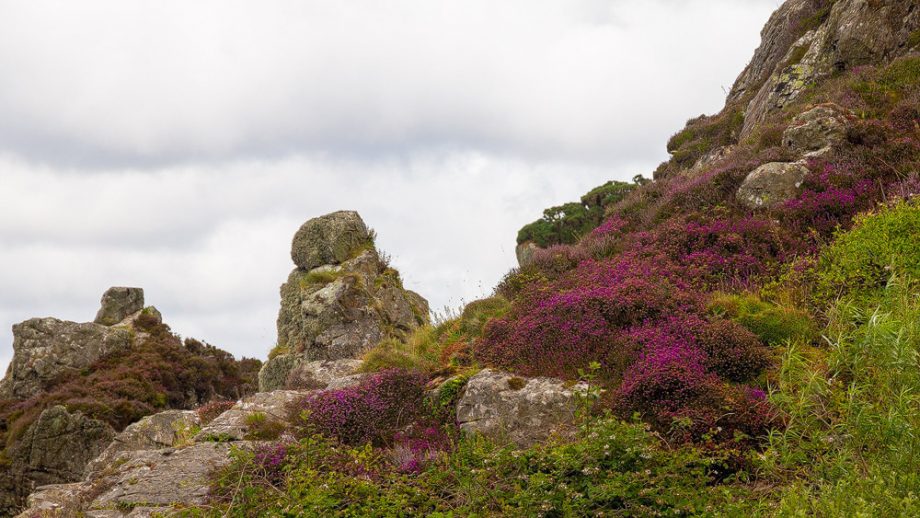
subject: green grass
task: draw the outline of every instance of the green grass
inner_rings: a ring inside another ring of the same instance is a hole
[[[894,205],[859,217],[852,230],[838,235],[835,241],[822,254],[818,264],[815,297],[819,304],[828,304],[838,297],[873,297],[883,289],[893,273],[920,280],[920,203],[903,201]]]
[[[920,358],[920,300],[914,283],[896,279],[886,287],[878,303],[839,302],[830,313],[830,322],[826,331],[827,348],[819,354],[808,354],[804,348],[791,347],[783,360],[779,388],[772,398],[787,414],[788,428],[774,433],[762,458],[762,468],[765,475],[782,481],[783,485],[777,496],[778,516],[920,516]]]

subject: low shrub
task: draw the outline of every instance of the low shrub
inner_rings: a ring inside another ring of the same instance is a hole
[[[390,443],[395,433],[416,420],[423,410],[424,389],[426,380],[420,373],[396,369],[389,369],[367,377],[357,386],[313,393],[291,407],[292,420],[299,424],[301,436],[316,433],[336,439],[346,444],[355,445],[371,443],[380,445]]]
[[[204,426],[208,424],[223,413],[229,410],[235,405],[235,401],[224,401],[214,400],[196,409],[197,414],[201,425]]]
[[[781,345],[790,341],[809,343],[817,336],[816,326],[808,313],[796,309],[767,302],[752,294],[715,294],[709,302],[709,313],[733,320],[759,337],[762,342],[772,346]]]
[[[838,234],[834,242],[821,254],[817,267],[818,273],[815,295],[818,301],[830,301],[840,296],[871,297],[879,293],[893,273],[913,278],[920,278],[920,241],[916,237],[920,232],[920,206],[915,202],[900,201],[891,206],[882,208],[859,217],[853,229]]]

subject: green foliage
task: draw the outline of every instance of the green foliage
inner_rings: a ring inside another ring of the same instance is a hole
[[[390,338],[384,340],[364,354],[362,366],[359,370],[363,372],[376,372],[392,368],[396,368],[426,372],[434,372],[440,368],[440,356],[443,346],[436,328],[429,325],[415,329],[406,339]]]
[[[254,412],[245,417],[245,422],[248,430],[245,438],[248,440],[275,440],[279,438],[286,428],[285,424],[279,420],[268,417],[264,412]]]
[[[731,108],[713,116],[701,116],[689,121],[684,129],[673,136],[668,142],[667,149],[672,155],[671,163],[679,168],[687,168],[692,166],[702,157],[715,149],[735,143],[744,123],[744,114],[740,108]]]
[[[920,205],[916,202],[901,201],[894,205],[858,217],[852,230],[838,234],[835,240],[821,255],[817,268],[817,281],[815,297],[819,302],[829,302],[838,297],[843,296],[859,298],[872,297],[882,289],[893,273],[913,278],[920,278],[920,238]]]
[[[543,248],[560,244],[574,244],[584,235],[602,222],[606,208],[624,199],[643,180],[639,174],[634,180],[634,184],[615,181],[611,181],[590,191],[581,198],[580,202],[574,202],[546,209],[542,218],[525,226],[518,232],[517,243],[533,242]]]
[[[495,296],[467,304],[459,318],[447,321],[436,326],[427,325],[416,329],[405,339],[392,338],[384,340],[364,355],[361,372],[376,372],[391,368],[397,368],[432,373],[447,367],[459,360],[466,365],[473,359],[457,357],[469,355],[468,349],[471,342],[481,336],[484,327],[489,320],[503,316],[511,306],[503,296]]]
[[[715,294],[709,304],[709,312],[735,321],[759,337],[761,341],[769,345],[781,345],[791,340],[804,343],[812,342],[817,335],[817,329],[810,316],[805,312],[796,309],[767,302],[752,294]]]
[[[920,429],[920,306],[915,285],[903,279],[894,279],[884,290],[877,304],[840,301],[830,313],[831,319],[826,331],[828,349],[817,354],[799,346],[790,348],[783,359],[779,386],[772,398],[787,414],[788,428],[775,432],[770,439],[770,447],[762,454],[761,471],[787,485],[778,494],[780,516],[917,516],[920,512]]]
[[[404,474],[394,469],[392,452],[368,447],[348,448],[320,436],[309,437],[286,447],[280,468],[261,460],[258,454],[236,449],[233,464],[216,475],[213,490],[215,500],[211,506],[183,511],[186,516],[566,516],[680,516],[719,513],[729,515],[746,510],[741,498],[748,493],[743,485],[725,485],[718,480],[727,460],[721,456],[692,449],[669,450],[661,448],[657,440],[643,426],[601,417],[587,425],[574,440],[552,442],[522,450],[496,444],[477,436],[461,439],[452,452],[439,454],[428,468],[417,474]]]

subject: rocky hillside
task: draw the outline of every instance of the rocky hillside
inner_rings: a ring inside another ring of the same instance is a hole
[[[147,416],[116,433],[72,413],[83,408],[47,406],[23,438],[57,437],[57,428],[86,430],[96,445],[81,478],[36,489],[23,516],[153,516],[662,516],[917,516],[920,512],[920,239],[920,5],[912,0],[789,0],[770,19],[750,65],[741,73],[720,114],[694,118],[667,143],[672,158],[653,172],[654,180],[604,184],[577,203],[551,209],[518,235],[520,266],[503,278],[492,297],[469,304],[459,315],[431,323],[424,300],[406,289],[373,244],[373,234],[353,211],[335,213],[306,222],[291,243],[294,270],[281,288],[277,346],[259,374],[260,392],[229,402]],[[4,392],[23,395],[53,388],[43,362],[16,359],[28,368],[2,384]],[[91,350],[114,358],[125,340],[117,331],[98,328]],[[31,458],[65,458],[50,445],[31,449]],[[62,367],[82,373],[99,369],[70,359]],[[158,334],[143,325],[136,333]]]
[[[105,292],[95,322],[79,323],[50,318],[34,318],[13,326],[14,355],[5,377],[0,382],[0,464],[4,469],[0,477],[0,515],[10,515],[23,504],[27,495],[37,486],[81,480],[88,463],[105,450],[122,429],[141,418],[171,408],[195,408],[212,400],[234,400],[255,390],[255,375],[261,363],[256,360],[237,361],[226,352],[194,340],[180,341],[162,321],[160,313],[153,306],[145,307],[143,289],[116,287]]]

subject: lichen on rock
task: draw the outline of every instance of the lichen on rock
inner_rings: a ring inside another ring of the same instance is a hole
[[[348,210],[309,220],[297,233],[292,244],[292,257],[297,265],[281,288],[281,305],[277,321],[278,348],[283,354],[274,355],[264,366],[260,376],[261,390],[295,387],[288,381],[295,367],[307,362],[319,360],[336,360],[356,358],[385,338],[401,337],[429,321],[429,305],[421,296],[404,288],[398,273],[387,264],[374,247],[370,232],[357,213]]]

